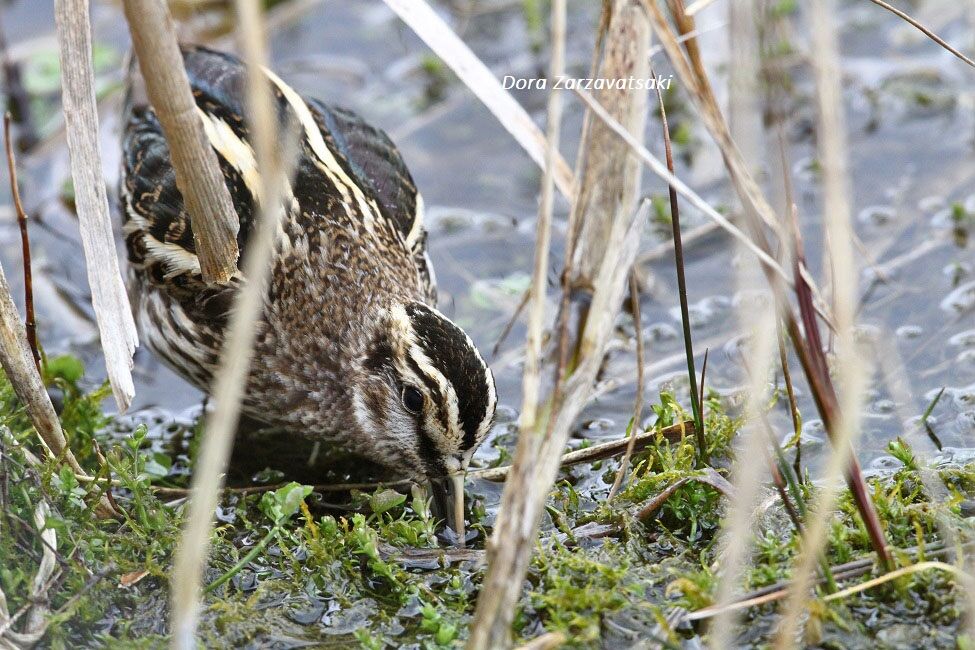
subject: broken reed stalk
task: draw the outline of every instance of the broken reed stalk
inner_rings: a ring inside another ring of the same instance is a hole
[[[642,410],[644,395],[644,346],[639,295],[639,288],[635,268],[629,274],[630,306],[635,330],[637,366],[636,395],[634,401],[634,409],[630,424],[627,447],[618,469],[612,486],[606,500],[613,501],[621,485],[629,465],[635,446],[637,433],[641,427]]]
[[[668,189],[671,217],[672,234],[680,310],[692,410],[697,432],[699,466],[707,465],[709,460],[706,444],[702,406],[699,396],[688,304],[678,195],[675,186],[668,183]],[[665,150],[665,158],[668,170],[673,176],[675,169],[671,138],[662,91],[658,86],[656,90]]]
[[[608,258],[600,276],[582,336],[582,349],[587,351],[551,401],[552,406],[546,428],[526,437],[534,440],[528,454],[522,453],[521,438],[504,492],[494,532],[488,544],[490,562],[478,602],[468,647],[476,649],[505,647],[510,644],[510,631],[516,603],[520,594],[544,505],[553,484],[570,429],[587,402],[602,363],[605,347],[612,333],[616,314],[623,297],[626,276],[635,256],[638,242],[649,213],[649,203],[645,201],[633,215],[622,217],[610,242],[619,255]]]
[[[605,250],[614,252],[602,257],[594,275],[593,291],[571,372],[566,372],[564,383],[557,382],[552,396],[548,401],[548,418],[530,435],[521,436],[505,488],[494,532],[488,544],[489,566],[478,601],[468,645],[472,649],[505,647],[509,645],[514,609],[520,596],[545,502],[553,485],[569,432],[592,392],[626,287],[625,279],[631,268],[649,209],[647,201],[630,213],[626,208],[635,202],[639,186],[632,178],[618,181],[634,191],[631,197],[605,192],[604,197],[617,203]],[[630,0],[615,0],[606,41],[606,56],[616,59],[611,76],[626,77],[633,73],[632,65],[645,65],[650,31],[643,8]],[[599,158],[628,157],[632,155],[616,141],[608,140],[605,148],[592,150],[587,163],[603,165]],[[646,114],[633,112],[634,124],[642,135]],[[646,94],[641,98],[631,93],[630,101],[645,106]],[[635,175],[639,174],[639,165],[625,165]],[[564,11],[564,3],[553,3],[553,9]],[[565,34],[559,34],[554,40],[561,43]],[[601,177],[592,181],[606,184],[606,179]]]
[[[615,253],[608,245],[618,211],[628,214],[635,210],[640,181],[640,161],[620,144],[610,128],[590,115],[585,142],[586,156],[581,169],[577,200],[573,207],[576,217],[574,225],[577,229],[570,283],[572,291],[583,296],[592,292],[595,280],[604,258]],[[619,23],[617,16],[621,10],[615,2],[605,37],[602,61],[594,77],[607,79],[648,78],[651,73],[645,45],[632,39],[633,33]],[[644,92],[626,92],[611,88],[603,88],[595,91],[594,100],[637,138],[643,138],[647,117],[648,94]],[[596,152],[621,150],[620,156],[605,156]]]
[[[138,344],[138,337],[128,298],[119,267],[98,142],[98,125],[88,0],[55,0],[55,18],[59,49],[63,109],[72,178],[89,283],[109,380],[118,409],[121,413],[127,409],[135,393],[131,371],[134,351]]]
[[[761,250],[762,269],[771,288],[779,311],[807,378],[819,411],[832,440],[837,427],[837,411],[836,400],[818,334],[817,314],[832,322],[817,305],[823,302],[816,298],[817,293],[803,262],[797,226],[793,225],[793,238],[782,240],[795,246],[793,279],[786,284],[782,279],[781,267],[775,262],[769,264],[771,248],[759,221],[750,217],[756,213],[764,223],[774,222],[776,218],[768,202],[752,179],[731,139],[710,85],[702,82],[692,71],[666,19],[653,1],[643,0],[657,34],[682,82],[687,89],[713,139],[720,149],[734,187],[745,208],[746,222],[751,238],[745,236],[749,250]],[[847,481],[875,551],[887,566],[890,560],[880,523],[855,456],[851,455]],[[787,285],[793,288],[802,313],[804,330],[800,327],[786,294]],[[780,234],[782,230],[776,223],[774,231]]]
[[[277,230],[284,211],[282,197],[284,170],[293,167],[291,159],[296,151],[290,132],[286,134],[283,158],[288,160],[286,168],[281,162],[278,130],[279,120],[272,99],[268,80],[263,67],[266,61],[265,33],[262,27],[262,10],[255,0],[237,0],[240,44],[247,67],[247,116],[260,175],[262,204],[243,262],[244,277],[248,279],[236,296],[220,358],[219,367],[210,390],[217,406],[206,422],[206,432],[193,473],[192,494],[182,536],[175,559],[172,591],[170,595],[171,611],[172,647],[184,650],[196,648],[195,635],[205,567],[214,515],[235,435],[255,341],[268,287]]]
[[[711,630],[710,646],[719,649],[732,647],[740,621],[736,612],[727,608],[741,594],[743,574],[751,561],[754,544],[753,529],[754,512],[770,473],[783,507],[788,512],[798,535],[802,530],[802,523],[786,492],[783,478],[769,450],[769,444],[778,445],[769,431],[766,415],[769,393],[768,378],[775,354],[776,313],[774,305],[762,299],[769,295],[763,291],[756,300],[748,298],[752,290],[762,288],[761,269],[749,259],[735,269],[736,294],[740,299],[737,311],[739,330],[744,335],[739,360],[747,375],[744,424],[733,462],[731,477],[739,497],[728,504],[728,514],[723,518],[718,557],[720,568],[716,599],[720,612]],[[728,130],[746,161],[760,160],[762,136],[758,120],[761,112],[757,105],[758,61],[754,24],[755,1],[740,0],[728,4],[729,44],[729,99]],[[671,2],[671,12],[681,34],[693,28],[693,19],[682,14]],[[707,84],[698,50],[687,47],[688,56],[702,85]],[[742,219],[756,221],[758,217],[747,202],[742,202]],[[759,456],[766,459],[766,465],[755,462]]]
[[[576,155],[574,180],[577,193],[571,204],[566,225],[564,261],[560,276],[560,286],[561,294],[554,328],[558,333],[554,352],[556,364],[554,375],[554,380],[556,387],[564,381],[566,371],[570,363],[570,324],[573,293],[572,283],[574,276],[574,262],[576,258],[576,249],[583,220],[585,202],[579,193],[589,189],[581,182],[587,166],[589,147],[584,144],[589,142],[590,132],[594,122],[592,112],[588,108],[585,112]],[[612,14],[612,3],[607,0],[603,0],[590,65],[590,78],[597,78]]]
[[[738,241],[784,283],[789,287],[793,286],[793,279],[768,252],[757,244],[744,232],[726,218],[675,175],[668,170],[664,163],[657,158],[600,105],[596,102],[592,95],[584,90],[573,88],[576,94],[596,116],[630,147],[648,169],[677,190],[676,191],[726,232]]]
[[[193,235],[203,278],[210,283],[226,283],[237,271],[238,252],[237,233],[240,225],[215,152],[208,142],[190,86],[173,23],[166,3],[155,0],[122,0],[123,7],[148,98],[158,118],[168,145],[177,185],[193,223]]]
[[[834,314],[837,327],[836,373],[841,390],[836,431],[824,483],[817,494],[814,511],[819,515],[809,524],[793,574],[793,583],[776,640],[776,647],[782,649],[793,647],[800,617],[805,608],[814,569],[826,540],[832,512],[840,492],[836,480],[854,458],[853,445],[860,431],[860,415],[867,382],[865,363],[858,351],[855,333],[858,275],[853,251],[848,161],[844,138],[847,132],[843,111],[838,39],[833,22],[836,8],[834,0],[823,0],[810,5],[810,16],[813,48],[817,55],[813,60],[817,88],[818,110],[817,140],[823,171],[823,217],[829,242],[830,262],[834,271]]]
[[[77,475],[90,479],[86,472],[82,469],[68,446],[59,420],[28,345],[24,326],[13,300],[5,275],[0,266],[0,364],[18,399],[23,405],[43,445],[53,457],[68,467]],[[95,514],[101,518],[115,517],[118,513],[106,496],[102,495],[95,507]]]
[[[19,191],[16,163],[10,132],[11,114],[8,110],[4,116],[4,131],[5,145],[12,196],[18,222],[22,247],[22,257],[24,281],[25,325],[26,336],[36,367],[40,372],[40,357],[38,349],[33,293],[30,244],[27,226],[27,216],[23,207]]]
[[[544,169],[546,153],[546,138],[527,112],[498,81],[494,74],[466,45],[431,7],[426,0],[384,0],[386,4],[441,59],[491,112],[529,155],[535,163]],[[561,156],[557,153],[553,171],[555,184],[563,195],[571,202],[574,196],[574,183],[571,170]]]

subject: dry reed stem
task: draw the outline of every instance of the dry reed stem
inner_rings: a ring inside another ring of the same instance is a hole
[[[238,252],[237,235],[239,224],[230,193],[225,183],[218,159],[206,136],[183,63],[175,29],[166,3],[155,0],[123,0],[123,6],[148,97],[166,137],[177,184],[187,211],[193,219],[193,235],[203,278],[210,283],[227,283],[237,271]]]
[[[819,410],[832,439],[838,422],[836,400],[818,333],[817,313],[835,329],[803,261],[798,228],[793,217],[794,273],[794,282],[790,283],[799,301],[805,337],[786,295],[785,286],[773,267],[763,265],[763,269],[813,392]],[[745,208],[744,215],[750,216],[756,213],[777,232],[783,232],[771,208],[745,167],[724,122],[711,88],[706,79],[697,75],[686,60],[666,19],[653,1],[643,0],[650,14],[652,22],[681,80],[688,89],[709,131],[721,150],[734,187]],[[856,458],[850,454],[849,485],[875,550],[887,566],[890,561],[881,528]],[[760,223],[750,217],[745,223],[764,252],[771,250]]]
[[[546,138],[521,105],[505,90],[491,71],[466,45],[429,5],[426,0],[383,0],[391,9],[431,48],[471,91],[492,113],[528,154],[544,170],[546,163]],[[574,184],[571,170],[561,156],[556,155],[553,172],[555,184],[566,198],[571,201],[574,196]]]
[[[554,173],[551,163],[557,152],[562,105],[560,92],[553,87],[548,97],[547,116],[547,146],[536,235],[536,246],[530,299],[522,407],[519,422],[519,437],[511,473],[515,478],[506,484],[502,497],[502,507],[487,549],[489,560],[488,573],[484,581],[467,645],[471,649],[510,646],[510,627],[519,590],[512,589],[509,580],[514,580],[519,586],[526,571],[530,544],[534,539],[543,501],[548,494],[530,495],[532,475],[544,442],[543,431],[548,427],[551,414],[547,412],[539,419],[541,353],[547,273],[551,232]],[[565,56],[566,0],[554,0],[550,11],[552,48],[550,71],[553,77],[563,73]],[[521,531],[520,539],[508,526]]]
[[[598,278],[589,315],[582,333],[581,353],[578,364],[557,396],[544,435],[539,431],[521,438],[503,495],[495,530],[488,544],[490,564],[478,602],[468,648],[492,648],[505,647],[510,644],[510,626],[514,613],[513,609],[520,594],[545,501],[553,484],[570,428],[586,404],[602,362],[605,345],[611,336],[616,313],[624,292],[626,275],[635,257],[638,242],[649,213],[649,203],[645,201],[633,215],[619,219],[610,243],[619,255],[607,258]]]
[[[719,607],[728,605],[736,599],[740,592],[740,581],[751,554],[754,511],[760,496],[766,468],[755,460],[762,457],[768,443],[766,436],[760,432],[768,399],[769,373],[775,353],[775,337],[776,315],[774,305],[770,303],[759,307],[742,302],[739,312],[739,322],[742,330],[751,332],[750,344],[742,359],[748,370],[749,383],[745,408],[745,422],[737,448],[732,477],[736,498],[730,502],[728,512],[722,523],[724,532],[719,554],[721,569],[718,586],[717,601]],[[723,614],[712,629],[711,646],[720,650],[731,646],[737,621]],[[740,280],[747,280],[744,269],[740,274]]]
[[[742,575],[752,553],[752,521],[767,469],[754,460],[761,456],[769,458],[766,412],[769,389],[768,379],[774,356],[776,317],[774,304],[753,305],[747,300],[741,300],[737,311],[740,331],[750,333],[740,359],[748,378],[745,409],[745,421],[732,470],[732,477],[738,496],[730,505],[723,521],[719,555],[722,568],[718,581],[717,606],[722,609],[739,597]],[[728,5],[729,27],[729,131],[747,160],[760,161],[761,133],[758,119],[761,114],[757,99],[758,73],[757,35],[754,28],[755,4],[754,0],[739,0]],[[711,647],[722,649],[731,645],[739,622],[732,612],[725,610],[717,617],[710,640]],[[749,290],[760,287],[762,273],[756,264],[745,263],[736,272],[736,288],[738,296],[747,296]],[[746,219],[756,221],[756,215],[745,205]],[[768,462],[774,479],[777,474],[774,462]],[[791,505],[785,497],[783,504],[791,511]],[[786,497],[783,488],[779,496]]]
[[[278,118],[273,105],[268,80],[263,67],[266,60],[266,47],[262,25],[262,12],[256,0],[237,0],[240,43],[247,66],[247,98],[248,118],[261,180],[261,196],[268,198],[260,207],[259,224],[249,241],[243,268],[247,280],[236,297],[212,390],[216,407],[206,424],[206,432],[193,475],[191,500],[174,567],[174,582],[171,594],[172,628],[172,647],[187,650],[196,646],[195,632],[201,595],[201,589],[213,520],[237,426],[255,340],[266,296],[279,223],[284,211],[282,196],[282,161],[278,154],[277,132]],[[294,147],[286,145],[284,157],[288,157]]]
[[[834,274],[834,312],[837,328],[836,372],[840,391],[838,402],[839,411],[824,484],[817,495],[813,511],[816,515],[807,527],[793,577],[793,583],[776,640],[776,647],[782,649],[794,646],[796,633],[812,581],[812,575],[826,540],[832,512],[839,494],[839,479],[853,457],[853,445],[860,431],[860,414],[868,376],[855,339],[858,274],[853,253],[848,163],[845,142],[847,132],[843,112],[838,40],[832,18],[835,14],[835,0],[822,0],[809,5],[813,49],[817,52],[814,63],[819,113],[817,137],[823,169],[823,218],[830,241],[830,261]]]
[[[589,93],[580,89],[574,89],[577,95],[595,115],[610,127],[639,157],[651,171],[670,185],[682,196],[720,227],[741,243],[788,286],[793,286],[793,280],[768,252],[758,245],[745,233],[729,221],[682,181],[668,170],[666,166],[599,105]]]
[[[637,434],[640,428],[644,395],[644,347],[639,296],[639,289],[635,270],[631,270],[629,277],[630,305],[635,330],[637,365],[636,394],[626,450],[616,474],[613,484],[607,498],[610,501],[614,499],[621,485],[629,465],[635,447]]]
[[[23,322],[13,300],[5,275],[0,266],[0,359],[3,369],[19,400],[25,407],[33,425],[43,444],[52,455],[68,465],[76,474],[87,475],[81,467],[68,447],[58,418],[28,346]]]
[[[686,16],[694,16],[702,10],[713,3],[716,0],[696,0],[690,4],[685,11]]]
[[[16,162],[11,139],[10,131],[11,115],[9,111],[4,116],[4,137],[11,191],[21,237],[24,284],[25,319],[25,333],[36,367],[40,372],[40,355],[38,349],[33,295],[30,242],[27,225],[27,216],[22,204],[19,189]]]
[[[590,149],[587,145],[594,118],[588,108],[584,116],[576,156],[574,181],[577,193],[571,204],[566,226],[564,261],[560,276],[560,285],[561,293],[555,327],[558,332],[554,352],[556,363],[554,378],[556,386],[562,385],[570,359],[570,320],[573,315],[572,302],[572,280],[574,276],[574,261],[576,257],[576,248],[584,216],[582,195],[589,190],[582,183],[582,177],[586,168]],[[612,13],[612,4],[610,0],[603,0],[590,65],[590,77],[595,77],[598,73]]]
[[[607,245],[618,210],[630,213],[635,207],[640,181],[638,157],[621,145],[610,127],[590,115],[584,148],[587,153],[582,167],[579,171],[580,179],[574,210],[577,242],[585,244],[575,246],[569,283],[573,290],[591,291],[603,258],[614,253]],[[629,22],[617,16],[622,11],[635,13],[639,5],[635,1],[628,7],[615,4],[605,36],[602,60],[594,77],[605,79],[648,78],[651,73],[648,54],[649,28],[645,34],[640,31],[646,21]],[[649,93],[637,91],[622,92],[612,87],[595,91],[594,100],[635,138],[642,138],[645,132]],[[618,150],[620,155],[598,155],[594,152]]]
[[[98,121],[95,92],[88,0],[55,0],[55,18],[59,49],[63,109],[72,177],[90,288],[109,380],[118,409],[121,413],[127,409],[135,393],[131,371],[133,353],[138,344],[138,337],[117,257],[98,142]]]
[[[881,0],[869,0],[872,2],[896,15],[910,24],[954,56],[972,67],[975,67],[975,61],[965,55],[945,41],[935,33],[908,14]]]
[[[519,418],[519,430],[521,438],[529,436],[539,428],[538,409],[540,394],[542,346],[548,269],[549,263],[554,196],[554,163],[558,155],[562,115],[562,93],[553,86],[547,98],[546,143],[540,201],[537,220],[533,270],[528,307],[528,323],[526,339],[526,355],[522,385],[522,406]],[[555,80],[564,74],[565,54],[566,9],[563,2],[552,7],[551,15],[552,47],[549,75]]]

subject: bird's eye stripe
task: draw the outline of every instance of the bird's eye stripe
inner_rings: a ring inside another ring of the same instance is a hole
[[[439,404],[443,398],[443,393],[438,382],[425,373],[411,354],[406,354],[406,360],[408,365],[413,372],[427,387],[435,401]]]
[[[429,391],[434,404],[435,411],[445,432],[450,432],[450,427],[448,420],[449,416],[443,407],[443,393],[439,384],[432,378],[422,371],[419,365],[411,355],[406,355],[407,362],[414,374],[418,376],[425,385]]]

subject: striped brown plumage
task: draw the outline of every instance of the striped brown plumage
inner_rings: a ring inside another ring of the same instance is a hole
[[[496,404],[493,376],[468,336],[435,308],[436,288],[422,224],[422,200],[403,159],[387,136],[350,111],[302,97],[269,71],[282,127],[293,124],[303,136],[295,170],[285,193],[284,211],[243,407],[250,417],[361,453],[411,477],[437,477],[462,472],[490,427]],[[226,286],[209,286],[202,280],[193,237],[193,218],[183,207],[162,128],[134,82],[125,118],[120,196],[133,306],[145,341],[171,367],[205,391],[216,370],[228,315],[244,278],[239,271]],[[257,214],[259,178],[244,116],[245,70],[236,57],[198,47],[184,47],[184,60],[202,122],[218,158],[240,222],[238,243],[244,257]]]

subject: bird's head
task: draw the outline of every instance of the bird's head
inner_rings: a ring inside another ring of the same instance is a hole
[[[463,539],[463,480],[471,456],[491,428],[497,401],[493,374],[466,333],[440,312],[424,304],[412,301],[394,303],[382,312],[361,361],[360,379],[354,388],[353,400],[355,416],[363,432],[371,437],[372,447],[384,457],[375,459],[417,479],[429,479],[433,487],[435,506]]]

